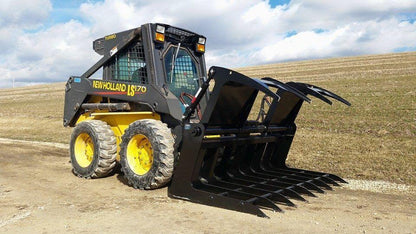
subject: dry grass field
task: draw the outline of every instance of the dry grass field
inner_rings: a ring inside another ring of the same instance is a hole
[[[272,77],[282,81],[296,81],[310,83],[333,91],[351,102],[351,108],[335,102],[331,107],[315,98],[311,104],[304,104],[297,121],[298,129],[290,154],[288,162],[291,166],[335,173],[345,178],[383,180],[399,183],[416,184],[416,53],[399,53],[382,55],[353,57],[295,62],[240,68],[235,70],[252,77]],[[53,84],[7,89],[0,89],[0,138],[5,138],[63,143],[68,143],[71,130],[62,126],[62,117],[64,97],[64,83]],[[74,71],[74,76],[81,71]]]
[[[353,106],[349,107],[337,102],[330,106],[314,98],[311,104],[304,104],[297,121],[298,129],[289,158],[288,163],[292,166],[333,172],[347,178],[385,180],[400,183],[416,184],[416,53],[399,53],[382,55],[353,57],[285,63],[242,68],[236,70],[251,77],[271,77],[283,81],[292,81],[305,82],[326,88],[338,94],[351,102]]]

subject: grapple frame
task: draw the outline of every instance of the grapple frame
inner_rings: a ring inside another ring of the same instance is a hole
[[[311,102],[307,95],[313,95],[329,104],[333,103],[326,97],[330,97],[350,106],[350,103],[332,92],[309,84],[291,82],[283,83],[271,78],[252,79],[234,71],[218,67],[212,67],[208,76],[216,81],[200,123],[192,123],[184,117],[180,154],[168,192],[170,197],[183,199],[212,206],[220,207],[257,215],[263,217],[267,217],[260,208],[282,211],[276,204],[296,206],[290,199],[306,201],[303,196],[315,196],[314,193],[324,193],[324,190],[332,190],[331,186],[337,186],[345,181],[339,177],[331,174],[297,169],[287,167],[285,163],[296,129],[295,119],[304,101]],[[269,109],[265,111],[261,122],[247,121],[249,115],[257,96],[263,94],[271,98]],[[195,107],[199,97],[204,95],[206,88],[196,96]],[[277,92],[270,91],[269,87],[277,88]]]

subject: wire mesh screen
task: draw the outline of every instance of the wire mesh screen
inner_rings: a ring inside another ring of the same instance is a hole
[[[148,82],[144,52],[143,46],[138,42],[136,45],[120,52],[119,54],[115,56],[114,62],[110,66],[112,79],[119,81],[126,81],[141,84],[147,84]]]
[[[167,72],[167,78],[169,86],[169,90],[173,93],[178,97],[180,96],[181,92],[185,92],[194,96],[198,88],[198,75],[196,67],[194,62],[191,57],[186,50],[182,49],[179,50],[178,55],[175,61],[175,64],[173,74],[171,70],[172,66],[172,58],[176,49],[173,48],[172,47],[165,57],[165,68]]]

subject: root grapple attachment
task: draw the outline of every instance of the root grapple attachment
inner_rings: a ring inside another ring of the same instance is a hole
[[[327,90],[308,84],[291,82],[283,83],[271,78],[252,79],[236,72],[221,67],[211,67],[209,77],[215,80],[215,85],[206,108],[199,123],[184,122],[180,155],[169,189],[169,196],[204,204],[267,217],[260,208],[282,211],[277,205],[295,206],[291,199],[302,201],[306,201],[304,197],[309,196],[314,197],[316,193],[322,193],[326,190],[332,190],[331,186],[338,186],[345,181],[338,176],[326,173],[290,168],[286,166],[285,162],[296,130],[295,119],[304,101],[311,102],[307,95],[316,97],[331,105],[329,97],[350,106],[348,101]],[[261,113],[261,122],[247,120],[257,96],[264,94],[263,102],[267,97],[267,103],[262,103]],[[275,93],[271,88],[278,89]]]

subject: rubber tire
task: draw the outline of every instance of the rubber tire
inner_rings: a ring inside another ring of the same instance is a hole
[[[99,120],[86,120],[76,125],[72,133],[70,143],[70,155],[71,163],[73,167],[73,173],[79,177],[90,179],[88,178],[99,178],[107,176],[108,174],[112,172],[116,165],[117,147],[116,137],[110,127],[107,123]],[[91,163],[88,167],[81,167],[78,163],[75,157],[74,151],[75,141],[81,133],[87,133],[92,139],[94,147],[94,152],[93,159]]]
[[[144,119],[133,122],[129,125],[122,137],[122,141],[120,145],[120,159],[121,169],[125,177],[130,185],[137,189],[155,189],[163,186],[169,182],[172,176],[174,167],[174,139],[170,130],[167,125],[158,120],[148,119]],[[139,175],[132,171],[132,170],[128,164],[126,153],[128,144],[131,138],[138,134],[142,134],[147,137],[151,144],[153,151],[153,164],[149,171],[143,175]]]

